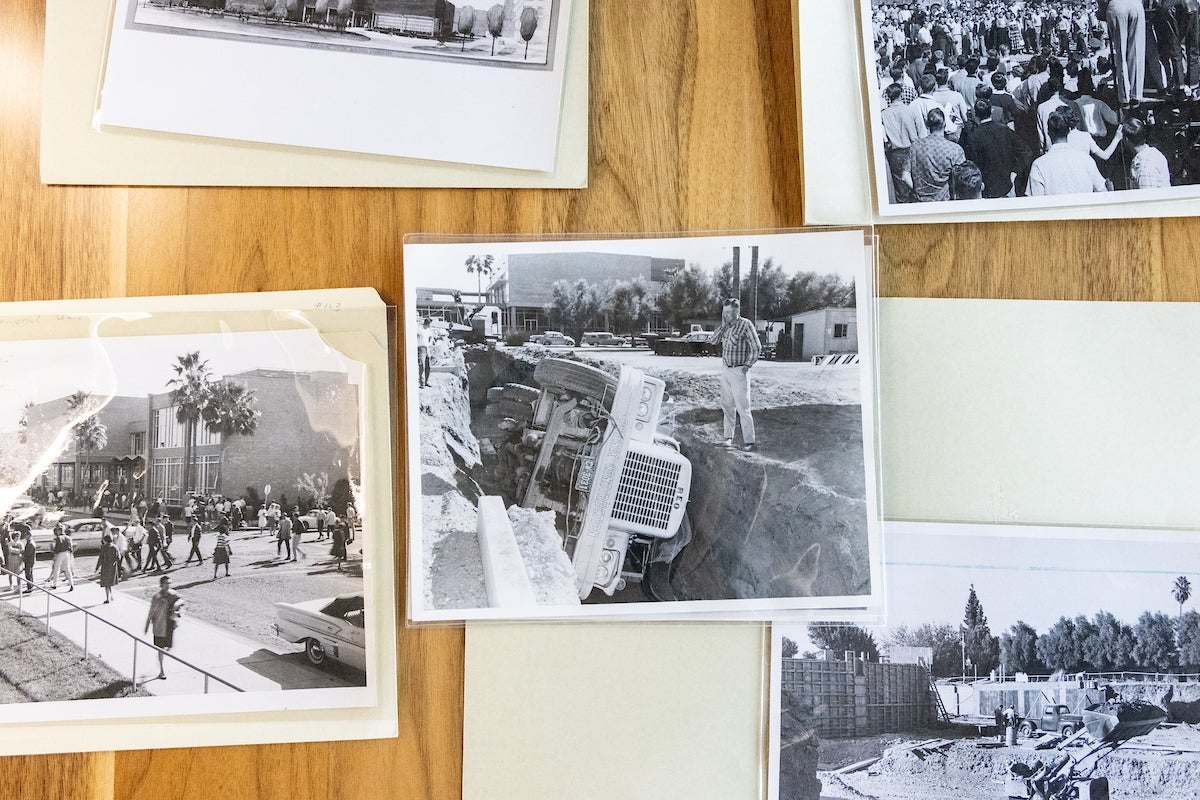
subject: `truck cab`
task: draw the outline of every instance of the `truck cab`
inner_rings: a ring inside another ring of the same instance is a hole
[[[1019,731],[1024,736],[1030,736],[1036,731],[1060,734],[1064,736],[1071,736],[1083,727],[1082,715],[1072,714],[1068,706],[1059,704],[1045,706],[1040,717],[1027,719],[1022,722]]]

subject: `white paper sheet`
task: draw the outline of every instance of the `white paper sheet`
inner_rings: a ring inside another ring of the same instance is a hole
[[[799,53],[797,59],[800,84],[804,178],[804,218],[807,225],[956,222],[1193,216],[1200,213],[1200,200],[1192,199],[1144,201],[1102,205],[922,214],[900,217],[879,215],[874,198],[866,122],[863,59],[858,30],[858,4],[853,0],[797,0],[793,20]]]
[[[131,23],[134,13],[184,16],[182,11],[147,7],[137,0],[117,0],[97,124],[256,142],[550,172],[554,170],[572,0],[557,0],[550,21],[541,21],[551,37],[548,67],[454,61],[280,44],[249,37],[223,38],[167,32]],[[247,30],[265,27],[257,24],[241,26]],[[234,26],[232,13],[223,24]]]

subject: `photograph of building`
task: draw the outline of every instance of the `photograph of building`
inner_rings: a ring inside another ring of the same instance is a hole
[[[350,469],[357,446],[358,404],[357,389],[344,373],[316,372],[309,373],[256,369],[225,376],[219,380],[247,387],[257,402],[259,418],[252,436],[226,436],[202,424],[198,429],[189,488],[197,494],[237,498],[252,490],[261,498],[267,485],[277,487],[287,494],[307,474],[326,474],[330,485],[351,477]],[[97,505],[105,489],[109,491],[106,507],[126,508],[144,498],[162,500],[169,509],[180,510],[186,497],[184,474],[185,429],[169,391],[141,398],[114,396],[94,416],[107,432],[105,444],[94,449],[76,448],[74,442],[43,474],[35,486],[45,492],[63,493]],[[58,416],[69,400],[62,398],[28,408],[31,423]]]

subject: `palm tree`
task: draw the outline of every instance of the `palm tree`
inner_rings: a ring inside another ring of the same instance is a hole
[[[487,255],[481,258],[475,254],[468,257],[464,263],[466,270],[469,274],[476,274],[477,278],[477,297],[482,297],[482,277],[486,275],[490,278],[495,273],[494,258],[492,255]]]
[[[1180,607],[1179,613],[1180,619],[1182,616],[1182,606],[1191,597],[1191,585],[1189,579],[1185,576],[1179,576],[1175,581],[1173,587],[1173,594],[1174,598]]]
[[[176,363],[171,366],[177,376],[168,381],[167,385],[173,387],[169,397],[176,408],[176,419],[184,428],[184,473],[182,490],[185,496],[191,488],[192,464],[198,427],[209,401],[212,381],[207,361],[202,360],[198,351],[177,356]]]
[[[224,381],[210,383],[208,403],[202,411],[205,427],[211,433],[219,434],[224,438],[236,435],[251,435],[255,432],[261,413],[257,407],[257,399],[252,391],[243,385]]]
[[[85,456],[89,456],[92,451],[104,448],[107,444],[107,432],[106,427],[96,414],[91,414],[73,426],[73,431],[75,446],[75,469],[73,489],[76,498],[80,498],[83,492],[82,471]],[[93,401],[92,395],[80,389],[68,397],[66,401],[69,411],[77,413],[86,413]]]

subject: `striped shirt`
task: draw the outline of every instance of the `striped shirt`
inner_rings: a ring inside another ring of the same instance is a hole
[[[229,536],[227,532],[221,529],[218,529],[217,536],[216,547],[228,549],[229,545]]]
[[[720,325],[714,332],[711,340],[722,344],[722,356],[724,364],[731,367],[744,366],[751,366],[760,358],[762,347],[753,323],[744,317],[740,317],[734,321]]]

